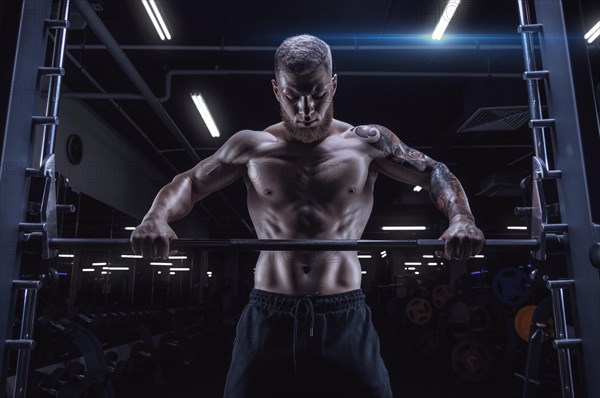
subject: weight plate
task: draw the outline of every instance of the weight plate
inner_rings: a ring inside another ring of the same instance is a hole
[[[432,292],[432,301],[435,306],[439,308],[450,299],[453,295],[452,291],[448,284],[443,284],[435,287]]]
[[[514,267],[507,267],[498,272],[494,278],[492,284],[492,289],[497,299],[503,303],[510,306],[517,307],[523,305],[529,300],[530,294],[530,284],[527,275],[519,269]]]
[[[492,369],[493,361],[492,355],[489,349],[484,345],[478,341],[474,340],[464,340],[456,345],[452,351],[452,367],[456,374],[464,380],[472,382],[478,382],[483,380],[488,377]]]
[[[430,303],[426,300],[421,298],[412,298],[408,303],[406,307],[406,314],[409,321],[417,325],[423,325],[430,321],[432,317],[432,307]]]
[[[489,327],[490,321],[490,317],[488,312],[483,307],[479,306],[470,306],[468,313],[468,318],[466,324],[469,329],[476,332],[480,332],[485,330]]]

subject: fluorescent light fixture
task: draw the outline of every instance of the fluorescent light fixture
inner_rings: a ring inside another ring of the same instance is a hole
[[[190,271],[190,268],[170,268],[170,271]]]
[[[108,274],[108,271],[101,271],[101,274],[104,275]]]
[[[424,255],[421,257],[426,258],[434,258],[434,255]]]
[[[367,274],[367,271],[363,271],[365,270],[361,271],[361,274],[364,274],[362,275]]]
[[[129,227],[124,227],[124,230],[131,231],[135,230],[136,228],[137,227],[127,226]]]
[[[382,230],[387,231],[411,231],[426,230],[426,226],[384,226],[383,225]]]
[[[122,253],[121,258],[128,258],[141,259],[142,257],[141,255],[129,254],[123,254]]]
[[[387,253],[385,252],[384,251],[381,255],[381,258],[383,258],[387,257]]]
[[[363,255],[358,255],[358,258],[372,258],[372,255],[368,254],[361,254]]]
[[[166,26],[165,22],[156,5],[155,0],[142,0],[142,3],[152,22],[161,40],[171,40],[171,35]]]
[[[588,41],[588,43],[591,43],[600,36],[600,21],[599,21],[585,34],[584,39]]]
[[[211,275],[214,273],[211,271],[207,271],[207,275]]]
[[[460,3],[460,0],[449,0],[434,31],[432,35],[432,40],[440,40],[442,37],[454,14]]]
[[[183,260],[189,258],[186,256],[169,256],[168,259],[173,260]]]
[[[383,255],[387,254],[387,252],[385,251],[381,251],[380,254]]]
[[[93,268],[84,268],[83,267],[82,272],[93,272],[96,270]]]
[[[407,267],[406,269],[410,271],[413,271],[417,268],[413,267]]]
[[[507,226],[507,229],[510,230],[527,230],[527,227],[525,226]]]
[[[175,273],[177,272],[171,272],[168,274],[173,275],[177,274]]]
[[[114,271],[125,271],[131,269],[128,267],[104,267],[101,269],[105,270]]]
[[[415,271],[414,273],[415,275],[419,275],[421,273],[419,271]]]
[[[170,262],[150,262],[150,265],[163,266],[169,266],[174,265]]]
[[[436,266],[439,264],[436,262],[430,262],[429,261],[428,266]]]
[[[96,262],[92,263],[92,266],[105,266],[108,264],[105,262]]]
[[[216,138],[220,136],[220,133],[212,116],[202,95],[198,92],[194,92],[190,94],[193,101],[212,137]]]
[[[70,254],[62,253],[63,254],[58,254],[58,257],[63,258],[74,258],[74,254]]]
[[[420,262],[405,262],[404,265],[408,265],[406,266],[413,265],[422,265],[422,263]]]
[[[481,254],[477,254],[479,255],[475,255],[474,258],[484,258],[485,256]]]
[[[157,271],[157,274],[162,274],[162,271],[158,270],[160,271]]]
[[[417,185],[417,187],[416,185],[413,189],[414,192],[420,192],[422,189],[422,187]]]

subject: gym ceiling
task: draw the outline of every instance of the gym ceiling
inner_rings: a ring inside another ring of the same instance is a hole
[[[524,203],[518,182],[531,171],[532,139],[527,123],[527,100],[520,35],[516,32],[519,21],[517,0],[462,0],[442,40],[434,41],[430,38],[447,1],[416,0],[398,1],[387,0],[221,1],[172,0],[156,2],[173,38],[161,41],[140,1],[97,1],[89,2],[200,158],[208,157],[234,133],[242,129],[261,129],[280,120],[278,107],[271,90],[274,48],[286,37],[306,32],[320,37],[331,44],[335,71],[340,81],[335,99],[335,117],[353,124],[377,123],[387,126],[406,143],[447,164],[464,184],[479,225],[489,238],[525,237],[526,232],[506,230],[507,225],[524,225],[524,220],[513,215],[513,208]],[[108,93],[140,95],[138,91],[73,6],[67,49],[65,92],[97,94],[99,85]],[[85,99],[88,104],[152,162],[165,169],[170,176],[195,164],[145,100],[120,98],[115,101],[152,142],[152,146],[107,99]],[[370,239],[400,238],[411,235],[380,231],[382,225],[427,225],[426,237],[438,234],[443,217],[430,203],[425,192],[380,176],[376,186],[375,207],[363,238]],[[211,215],[211,236],[247,237],[252,235],[238,217],[250,222],[245,203],[245,187],[241,181],[224,189],[231,206],[215,194],[205,199],[202,205]],[[194,90],[202,93],[222,135],[213,139],[189,96]],[[599,19],[600,2],[588,0],[582,2],[585,18],[581,25],[586,31]],[[597,88],[600,81],[600,39],[589,45],[590,68]],[[92,85],[89,75],[98,83]]]

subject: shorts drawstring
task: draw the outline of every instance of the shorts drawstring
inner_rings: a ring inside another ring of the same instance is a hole
[[[311,298],[319,294],[317,292],[302,297],[297,301],[290,311],[290,315],[294,318],[294,332],[292,349],[293,351],[293,357],[294,371],[297,375],[297,362],[296,357],[298,334],[299,313],[301,304],[307,309],[306,315],[309,316],[309,337],[313,337],[314,331],[314,322],[315,318],[314,313],[314,306],[312,302]]]

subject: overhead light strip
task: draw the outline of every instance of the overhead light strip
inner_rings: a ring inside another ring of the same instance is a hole
[[[434,31],[432,35],[432,40],[440,40],[449,24],[458,7],[460,3],[460,0],[449,0]]]
[[[382,230],[387,231],[411,231],[426,230],[426,226],[384,226],[383,225]]]
[[[194,92],[190,94],[193,101],[195,105],[210,133],[212,137],[216,138],[220,136],[220,133],[216,124],[212,116],[202,95],[198,92]]]
[[[161,40],[171,40],[171,35],[167,28],[164,20],[158,9],[158,8],[154,0],[142,0],[142,3],[152,22]]]
[[[585,34],[584,39],[587,40],[590,44],[597,39],[600,35],[600,21],[599,21]]]

